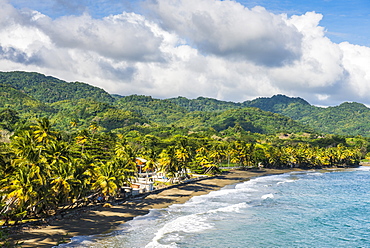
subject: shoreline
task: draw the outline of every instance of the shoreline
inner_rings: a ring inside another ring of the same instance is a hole
[[[301,169],[274,169],[252,170],[232,170],[227,172],[222,175],[182,184],[177,185],[154,192],[141,195],[135,198],[129,199],[123,203],[115,204],[110,207],[97,206],[92,209],[84,209],[64,218],[50,221],[47,224],[30,228],[24,228],[11,236],[11,240],[20,242],[23,248],[34,247],[44,248],[56,246],[59,242],[68,243],[72,237],[96,235],[111,232],[117,229],[119,225],[131,220],[136,217],[148,214],[151,209],[162,209],[174,204],[182,204],[186,202],[194,196],[208,194],[209,192],[218,190],[226,186],[250,180],[252,178],[263,176],[286,173],[296,171],[306,171]]]

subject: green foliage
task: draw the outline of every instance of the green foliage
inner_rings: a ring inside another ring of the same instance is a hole
[[[25,115],[28,114],[33,114],[54,113],[53,109],[47,105],[20,91],[16,89],[9,85],[3,84],[0,83],[0,108],[10,108],[15,111],[16,111]]]
[[[354,135],[370,136],[370,109],[365,106],[365,105],[357,103],[344,103],[338,106],[325,108],[318,107],[310,105],[304,100],[300,98],[291,98],[280,95],[269,98],[259,98],[255,100],[243,103],[244,105],[257,107],[263,110],[272,112],[284,115],[309,126],[323,133],[327,133],[341,135]]]
[[[191,112],[175,123],[175,125],[185,127],[196,130],[204,130],[210,128],[212,128],[218,132],[237,127],[240,131],[244,131],[254,133],[260,133],[265,134],[281,132],[286,132],[291,133],[303,131],[304,132],[312,132],[312,129],[289,118],[284,116],[263,111],[256,108],[243,108],[241,109],[233,109],[224,111],[219,113],[217,112]]]
[[[100,89],[81,83],[69,83],[37,73],[11,72],[0,74],[0,127],[3,141],[8,143],[0,143],[0,214],[6,225],[22,221],[26,218],[49,216],[72,207],[86,204],[98,194],[115,197],[123,185],[129,185],[136,176],[137,168],[135,162],[137,157],[144,158],[147,162],[145,169],[164,172],[171,182],[188,176],[188,172],[195,173],[218,174],[220,164],[233,164],[252,168],[262,165],[269,168],[284,168],[289,167],[314,168],[356,165],[370,153],[370,139],[362,136],[369,136],[370,124],[370,111],[366,106],[356,103],[344,103],[337,107],[321,108],[312,106],[302,99],[279,95],[271,98],[262,98],[242,103],[225,102],[203,97],[192,100],[183,97],[161,100],[146,96],[112,96]]]
[[[169,125],[178,120],[189,111],[175,104],[165,100],[154,99],[148,96],[130,95],[132,96],[123,97],[119,99],[115,102],[115,106],[122,109],[131,111],[135,112],[144,117],[152,122],[157,123],[163,125]]]
[[[0,110],[9,109],[16,111],[18,116],[17,123],[13,123],[15,119],[5,120],[0,115],[1,128],[13,131],[20,127],[29,120],[42,117],[48,117],[60,130],[71,130],[71,124],[75,128],[88,128],[92,122],[96,122],[104,131],[125,132],[137,131],[144,134],[152,133],[163,137],[167,137],[173,134],[185,134],[189,132],[212,132],[215,136],[219,132],[226,134],[233,132],[241,134],[254,133],[270,134],[281,133],[295,133],[304,132],[343,135],[354,135],[370,136],[370,109],[360,103],[344,103],[335,107],[324,108],[313,106],[301,98],[292,98],[282,95],[277,95],[270,98],[261,98],[241,103],[228,102],[202,97],[193,100],[182,97],[160,100],[149,96],[135,95],[128,96],[110,95],[103,90],[83,83],[68,83],[64,81],[37,73],[25,72],[0,72]]]
[[[220,173],[219,165],[231,163],[246,167],[256,167],[260,165],[270,168],[284,168],[289,167],[314,168],[357,165],[368,152],[369,140],[359,136],[350,138],[331,135],[324,137],[301,135],[282,136],[259,134],[253,137],[251,133],[244,131],[241,125],[229,126],[227,130],[234,129],[232,138],[213,129],[202,132],[196,132],[184,135],[169,133],[164,137],[132,131],[121,134],[101,131],[97,122],[92,122],[87,129],[80,129],[66,134],[55,128],[48,118],[37,119],[26,128],[18,131],[12,136],[10,144],[0,143],[0,214],[6,225],[21,222],[26,218],[42,217],[53,215],[72,207],[86,204],[98,194],[102,194],[109,198],[116,197],[121,186],[130,184],[137,174],[136,158],[141,157],[148,161],[145,169],[164,172],[171,182],[188,177],[188,172],[195,173],[215,174]],[[232,116],[237,120],[256,115],[253,111],[257,111],[268,123],[268,118],[276,117],[272,112],[266,117],[264,111],[253,108],[230,110],[225,113],[212,113],[210,120],[220,115],[228,122],[227,116]],[[251,119],[252,123],[258,124],[258,119]],[[283,141],[289,140],[294,142],[288,143]]]
[[[50,103],[63,100],[67,100],[87,98],[93,99],[97,101],[109,103],[113,102],[113,97],[102,89],[83,83],[78,82],[68,83],[59,79],[34,72],[27,72],[18,71],[14,72],[0,72],[0,84],[7,84],[25,93],[42,102]]]
[[[241,103],[227,102],[218,100],[210,98],[200,97],[196,98],[198,99],[191,100],[184,97],[178,97],[176,98],[167,99],[164,101],[169,102],[175,104],[191,112],[197,111],[212,112],[221,112],[226,110],[238,108],[242,107]]]
[[[20,117],[19,117],[17,112],[11,109],[7,108],[0,111],[0,129],[6,129],[10,131],[13,131],[17,122],[19,121]]]
[[[308,102],[301,98],[292,98],[282,95],[274,95],[273,97],[269,98],[264,97],[242,103],[243,106],[250,107],[255,107],[265,111],[268,111],[278,113],[283,109],[284,109],[293,104],[296,104],[306,106],[311,106]]]

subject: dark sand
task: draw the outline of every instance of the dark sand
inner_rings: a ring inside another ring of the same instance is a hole
[[[123,203],[107,208],[100,206],[88,211],[79,211],[77,214],[58,220],[49,221],[48,225],[40,226],[35,228],[25,229],[14,235],[11,239],[23,242],[22,247],[51,247],[56,245],[63,240],[69,242],[69,238],[76,236],[82,236],[100,234],[113,231],[119,225],[133,219],[134,217],[147,214],[150,209],[158,209],[165,208],[173,204],[179,204],[184,203],[194,196],[206,194],[219,189],[225,186],[248,180],[253,177],[290,172],[291,170],[262,169],[264,170],[232,170],[220,176],[205,179],[181,185],[150,194],[131,199]]]

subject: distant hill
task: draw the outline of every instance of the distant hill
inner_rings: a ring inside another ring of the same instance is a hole
[[[219,132],[239,125],[243,130],[256,133],[296,132],[313,132],[314,130],[308,126],[292,120],[291,118],[268,112],[255,108],[242,108],[242,104],[221,101],[209,98],[200,97],[196,99],[192,100],[182,97],[161,100],[146,96],[130,95],[132,96],[122,97],[115,102],[115,106],[124,109],[136,112],[149,120],[161,125],[172,125],[176,127],[182,127],[191,130],[204,130],[212,128]]]
[[[59,79],[41,74],[40,73],[16,71],[17,72],[0,72],[0,84],[7,84],[42,102],[49,103],[65,100],[88,98],[101,102],[110,103],[114,101],[113,97],[108,93],[102,89],[84,83],[76,82],[68,83]]]
[[[370,137],[370,109],[359,103],[344,103],[338,106],[325,108],[317,107],[310,104],[302,98],[277,95],[270,97],[265,97],[239,103],[216,100],[211,98],[199,97],[195,99],[188,99],[184,97],[165,99],[155,99],[149,96],[137,95],[124,96],[116,95],[111,95],[102,89],[80,82],[67,82],[38,73],[17,71],[15,72],[0,72],[0,110],[11,109],[19,113],[21,118],[27,118],[47,116],[53,120],[60,129],[69,130],[70,121],[76,121],[83,127],[87,128],[91,122],[95,122],[101,126],[107,131],[120,130],[137,130],[140,125],[145,125],[146,132],[150,132],[150,128],[159,130],[163,127],[176,128],[183,128],[184,131],[212,129],[219,132],[236,128],[251,132],[262,133],[316,132],[343,135],[360,135]]]
[[[184,97],[179,97],[175,98],[165,99],[164,101],[172,103],[177,105],[191,112],[196,111],[201,111],[212,112],[216,111],[218,112],[237,108],[248,107],[250,106],[245,106],[239,103],[229,102],[225,101],[221,101],[216,99],[201,97],[199,97],[196,99],[191,100]]]
[[[308,107],[312,107],[311,106],[308,102],[301,98],[297,97],[288,97],[284,95],[275,95],[269,98],[268,97],[258,98],[250,101],[246,101],[242,103],[243,106],[248,107],[255,107],[265,111],[269,111],[271,112],[278,113],[292,105],[300,105]]]
[[[169,125],[178,120],[188,113],[188,110],[178,105],[166,100],[154,99],[150,96],[134,95],[130,95],[132,96],[121,97],[117,99],[114,105],[119,108],[135,112],[143,116],[149,120],[158,124],[163,125]]]
[[[324,133],[344,135],[357,135],[370,136],[370,109],[364,105],[359,103],[342,103],[341,105],[332,107],[325,108],[313,106],[306,101],[300,98],[292,98],[282,95],[278,95],[270,98],[260,98],[250,101],[243,102],[243,105],[253,107],[257,107],[263,110],[281,114],[289,117]]]
[[[306,132],[310,133],[315,131],[308,126],[300,123],[288,117],[281,115],[261,110],[257,108],[239,108],[237,109],[231,109],[221,112],[207,112],[197,111],[191,112],[176,122],[175,123],[176,125],[186,127],[193,129],[201,129],[212,128],[219,132],[237,127],[252,133],[270,134],[281,133],[293,133]]]

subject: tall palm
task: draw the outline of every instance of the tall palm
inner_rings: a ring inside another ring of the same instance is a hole
[[[11,161],[14,156],[13,152],[11,150],[10,145],[9,145],[5,143],[0,143],[0,180],[4,178],[12,172],[14,171],[14,169],[11,165]]]
[[[36,124],[31,126],[31,129],[34,129],[33,134],[37,142],[42,143],[47,143],[51,140],[56,140],[57,136],[57,132],[56,132],[52,130],[52,126],[49,119],[47,118],[41,118],[43,119],[38,119],[36,120]]]
[[[171,182],[173,182],[173,179],[177,176],[179,169],[176,157],[175,147],[173,146],[171,146],[166,149],[165,149],[160,153],[159,158],[160,171],[163,172],[170,178]]]
[[[11,147],[17,158],[20,158],[25,159],[32,163],[36,163],[40,158],[40,148],[34,138],[31,131],[24,131],[20,132],[17,136],[13,137],[11,145]]]
[[[214,163],[213,164],[213,160],[210,156],[210,154],[208,150],[203,146],[196,150],[195,161],[198,164],[203,168],[203,173],[208,174],[214,174],[219,172],[218,166]]]
[[[177,167],[178,172],[185,176],[187,175],[187,171],[189,167],[189,163],[191,162],[191,155],[190,151],[188,147],[178,146],[175,150],[175,156],[177,161],[178,169]]]
[[[28,168],[30,167],[18,167],[15,173],[4,179],[0,181],[0,193],[5,204],[1,210],[0,209],[0,214],[7,217],[7,219],[21,219],[27,215],[30,211],[30,208],[35,205],[40,197],[39,194],[38,188],[40,185],[37,179],[37,174],[39,174],[38,167]]]
[[[78,189],[82,182],[78,179],[75,176],[76,167],[73,164],[65,162],[60,162],[53,165],[53,177],[48,180],[50,180],[51,190],[53,194],[56,199],[58,205],[63,204],[69,203],[76,199],[76,189]]]
[[[214,144],[213,145],[210,151],[210,158],[212,158],[214,163],[217,164],[221,164],[222,162],[222,160],[224,160],[226,156],[226,149],[225,145],[219,142],[218,142]]]
[[[89,139],[89,133],[86,129],[81,131],[80,131],[76,137],[75,136],[76,144],[81,146],[81,153],[84,153],[85,145],[88,143]]]
[[[103,163],[98,167],[96,169],[97,175],[95,179],[95,181],[92,185],[92,189],[105,195],[106,196],[111,197],[116,195],[117,193],[118,185],[116,184],[117,178],[116,179],[117,172],[115,167],[113,163],[111,162],[106,162],[108,163]]]

